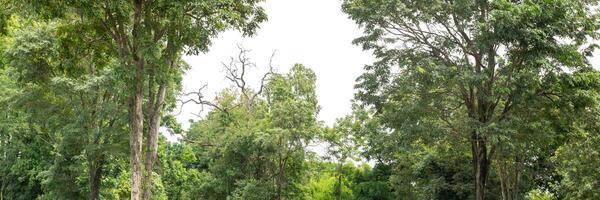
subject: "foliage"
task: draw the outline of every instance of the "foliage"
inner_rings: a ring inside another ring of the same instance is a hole
[[[162,116],[168,103],[172,109],[176,92],[180,89],[181,77],[187,66],[181,59],[181,54],[196,54],[207,51],[212,39],[220,32],[230,29],[240,30],[245,35],[253,35],[260,23],[266,20],[265,12],[258,4],[261,0],[225,1],[162,1],[146,1],[142,0],[128,1],[68,1],[57,0],[44,2],[30,1],[10,1],[24,15],[41,19],[59,20],[68,25],[64,33],[69,34],[79,33],[83,29],[89,43],[79,43],[89,45],[86,50],[104,50],[100,52],[113,56],[118,64],[115,70],[120,79],[127,83],[121,88],[125,94],[121,102],[127,106],[127,121],[130,131],[129,135],[131,170],[131,199],[149,199],[154,187],[153,182],[154,167],[157,161],[157,154],[159,131]],[[147,128],[148,134],[144,134],[144,121],[148,124]]]
[[[31,172],[31,176],[36,177],[44,192],[43,198],[51,199],[62,198],[85,198],[92,188],[99,188],[99,184],[91,184],[92,173],[103,167],[108,156],[119,160],[125,150],[122,141],[124,126],[125,107],[117,102],[120,97],[117,90],[108,88],[122,88],[122,82],[115,78],[112,68],[116,63],[100,51],[91,51],[80,48],[75,41],[82,38],[74,35],[60,34],[64,27],[60,22],[44,23],[17,18],[13,18],[6,37],[6,45],[3,52],[5,75],[11,78],[19,85],[19,89],[8,93],[4,101],[9,109],[7,113],[20,113],[14,117],[24,118],[22,122],[8,121],[8,127],[21,123],[29,128],[19,132],[30,134],[32,138],[39,138],[38,150],[45,151],[43,160],[51,161],[48,163],[40,162],[37,167],[41,167],[41,171]],[[14,142],[20,141],[27,145],[30,139],[21,140],[12,136],[17,133],[3,132]],[[30,196],[31,199],[40,195],[40,190],[36,195]],[[6,146],[11,148],[13,143]],[[4,155],[16,154],[8,153]]]
[[[539,190],[533,190],[528,193],[526,197],[527,200],[550,200],[555,199],[553,195],[551,193],[542,191],[538,189]]]
[[[232,84],[211,100],[205,99],[201,92],[179,95],[183,74],[190,66],[182,60],[182,55],[208,52],[212,39],[225,30],[239,30],[246,36],[254,35],[266,17],[260,0],[164,0],[64,1],[0,0],[0,93],[0,199],[249,199],[355,199],[359,200],[424,199],[536,199],[600,199],[600,73],[590,63],[599,35],[598,0],[452,0],[343,0],[341,9],[365,31],[354,43],[375,54],[376,59],[357,80],[357,93],[350,113],[329,126],[318,120],[317,73],[298,63],[286,73],[274,73],[272,65],[257,88],[248,87],[244,74],[253,66],[244,50],[225,67],[226,77]],[[211,109],[188,129],[184,129],[170,113],[179,103],[200,103]],[[182,135],[180,141],[168,142],[160,130]],[[312,146],[323,147],[323,152],[312,152]],[[183,100],[191,94],[196,94],[198,99]]]
[[[365,73],[359,77],[357,99],[365,106],[375,109],[377,119],[391,131],[378,134],[384,146],[397,147],[387,154],[391,160],[400,160],[395,155],[416,151],[423,146],[430,148],[441,145],[449,145],[457,149],[466,149],[471,153],[475,199],[494,198],[486,194],[487,184],[499,184],[490,187],[500,189],[503,198],[512,199],[523,197],[525,192],[538,187],[520,180],[530,166],[534,166],[536,155],[546,158],[555,150],[545,149],[547,144],[556,144],[550,147],[558,148],[570,130],[579,129],[583,124],[573,123],[573,119],[596,115],[585,110],[596,108],[598,73],[589,63],[588,58],[596,47],[591,40],[598,38],[598,18],[594,8],[598,1],[572,1],[568,0],[536,1],[513,1],[497,0],[487,1],[465,0],[458,1],[344,0],[343,10],[364,29],[364,35],[353,41],[365,49],[373,51],[378,61],[365,67]],[[498,180],[488,180],[495,172]],[[516,169],[506,173],[507,168]],[[495,167],[494,162],[503,162]]]
[[[597,155],[600,155],[600,151],[599,147],[600,137],[598,134],[598,124],[597,115],[590,119],[579,118],[580,122],[589,125],[580,129],[572,130],[573,137],[570,138],[568,142],[557,150],[554,160],[558,166],[557,172],[564,178],[553,188],[558,191],[559,197],[566,199],[591,199],[600,198],[600,194],[596,188],[600,183],[599,170],[598,165],[600,162]],[[597,113],[597,108],[588,111]]]
[[[267,84],[264,94],[249,95],[246,89],[239,90],[235,89],[225,90],[217,99],[218,108],[211,111],[204,119],[193,124],[185,137],[198,155],[213,158],[209,160],[199,160],[198,167],[207,170],[215,180],[202,194],[208,199],[247,199],[282,198],[301,198],[299,187],[303,181],[304,163],[306,156],[305,148],[312,140],[319,129],[316,119],[316,114],[318,110],[314,88],[315,80],[314,72],[300,65],[296,65],[286,75],[274,75]]]

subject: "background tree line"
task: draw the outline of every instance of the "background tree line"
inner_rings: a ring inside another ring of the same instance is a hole
[[[258,85],[252,85],[245,76],[254,65],[243,48],[223,68],[231,85],[214,99],[205,99],[202,92],[181,93],[181,77],[189,66],[181,59],[183,55],[209,51],[211,40],[220,32],[235,29],[251,37],[267,17],[258,0],[175,1],[171,0],[63,1],[0,1],[0,41],[0,199],[517,199],[600,199],[600,141],[599,110],[600,75],[589,60],[597,46],[599,21],[596,0],[575,1],[567,0],[425,0],[343,0],[342,10],[364,29],[364,35],[353,42],[373,52],[377,59],[357,80],[357,91],[352,113],[339,119],[330,127],[316,119],[320,109],[315,91],[316,73],[299,63],[286,72],[276,72],[270,65]],[[196,103],[208,108],[208,112],[186,130],[181,129],[173,114],[185,103]],[[159,132],[160,127],[183,138],[171,144]],[[321,156],[309,150],[314,144],[325,147]]]

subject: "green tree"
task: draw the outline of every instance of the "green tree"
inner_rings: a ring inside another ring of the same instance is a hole
[[[259,90],[253,90],[247,85],[244,75],[251,64],[243,49],[238,59],[232,59],[232,65],[226,66],[227,78],[236,86],[222,92],[213,103],[199,98],[194,102],[214,107],[204,119],[194,123],[184,138],[197,152],[199,160],[206,156],[209,160],[200,162],[214,179],[203,196],[208,199],[286,199],[301,198],[300,186],[304,179],[304,161],[306,157],[306,147],[318,133],[320,129],[316,119],[318,109],[315,92],[315,73],[301,65],[295,65],[288,74],[277,74],[267,73],[263,78]]]
[[[17,83],[11,74],[14,69],[3,66],[0,70],[0,80],[1,84],[0,97],[0,107],[5,108],[0,114],[0,199],[18,199],[20,200],[33,199],[43,194],[42,183],[42,178],[38,176],[41,173],[48,167],[52,165],[51,153],[53,149],[47,144],[48,138],[46,135],[39,134],[43,128],[32,123],[29,119],[29,115],[13,108],[14,102],[13,96],[22,91],[17,87]]]
[[[337,168],[336,172],[337,180],[334,192],[335,199],[342,199],[342,192],[344,176],[343,169],[344,165],[349,161],[355,161],[359,160],[357,156],[359,152],[358,150],[360,137],[356,138],[356,136],[368,128],[365,125],[360,117],[360,113],[354,113],[353,115],[349,115],[345,117],[337,119],[336,124],[331,128],[325,130],[322,137],[327,146],[327,153],[337,164]],[[362,111],[360,110],[356,112]]]
[[[94,42],[81,35],[71,35],[70,27],[58,21],[46,23],[20,19],[15,17],[5,39],[6,46],[3,52],[5,68],[10,70],[12,77],[20,86],[21,91],[8,95],[11,99],[8,113],[18,113],[26,115],[30,126],[44,127],[35,132],[46,140],[39,148],[48,147],[52,149],[47,157],[54,160],[54,165],[47,166],[47,171],[37,175],[44,178],[44,198],[82,198],[87,195],[91,200],[100,198],[102,173],[107,157],[124,154],[125,149],[120,142],[125,135],[123,129],[126,124],[126,106],[119,103],[121,98],[119,88],[123,88],[123,82],[117,80],[113,69],[118,65],[112,57],[100,49],[90,49],[80,44]],[[85,177],[87,188],[79,184],[81,176]],[[94,36],[91,32],[85,36]]]
[[[152,189],[152,174],[157,155],[158,141],[158,131],[166,99],[173,97],[181,78],[181,73],[186,67],[179,58],[182,53],[195,54],[207,50],[210,43],[210,39],[220,32],[230,28],[240,30],[246,35],[253,34],[259,23],[267,19],[263,9],[257,5],[261,0],[225,1],[148,1],[144,0],[126,1],[55,1],[42,2],[32,1],[14,1],[15,4],[24,4],[23,8],[30,8],[37,16],[48,17],[59,17],[68,22],[74,27],[92,27],[98,34],[96,40],[101,41],[117,56],[122,67],[117,70],[129,82],[127,90],[130,136],[130,159],[132,170],[131,200],[150,198]],[[146,157],[142,156],[144,121],[149,124],[146,142]],[[142,166],[143,158],[145,158],[145,167]]]
[[[353,41],[367,49],[372,50],[379,61],[365,67],[366,71],[359,79],[357,99],[368,105],[374,106],[386,127],[393,128],[393,134],[410,141],[417,141],[427,144],[452,140],[458,144],[470,147],[476,199],[484,199],[492,161],[498,153],[506,151],[513,140],[525,139],[530,141],[552,137],[557,133],[565,133],[547,125],[562,123],[552,112],[577,112],[574,108],[589,107],[591,104],[582,104],[572,92],[584,83],[568,84],[597,73],[588,65],[587,58],[596,46],[585,47],[589,38],[598,38],[598,20],[592,8],[598,1],[542,0],[515,1],[499,0],[486,1],[470,0],[449,1],[437,0],[424,1],[390,0],[377,1],[367,0],[344,0],[343,10],[360,25],[365,28],[365,35]]]
[[[307,162],[309,179],[306,184],[302,187],[303,198],[309,200],[332,200],[341,198],[342,199],[356,199],[352,190],[353,184],[353,178],[356,173],[359,173],[359,169],[351,163],[345,163],[341,169],[340,168],[338,163],[334,163],[317,160],[310,160],[310,159],[305,162]],[[343,173],[343,176],[339,175]],[[341,176],[341,182],[339,181]]]
[[[392,190],[390,186],[390,180],[391,172],[390,165],[382,164],[383,163],[378,163],[372,167],[364,165],[358,169],[352,180],[352,188],[353,196],[358,200],[369,200],[373,199],[384,200],[388,200],[395,199],[393,195]]]
[[[267,98],[270,106],[270,122],[269,132],[275,136],[276,147],[277,154],[276,158],[277,178],[277,199],[283,199],[283,193],[289,186],[298,187],[289,183],[291,178],[299,179],[302,178],[302,166],[305,159],[305,149],[319,132],[320,128],[317,122],[316,117],[319,110],[316,94],[316,76],[313,71],[297,63],[290,71],[287,75],[276,76],[271,80],[267,89]]]
[[[597,155],[600,154],[600,128],[598,112],[600,107],[597,106],[591,109],[585,109],[590,114],[573,116],[575,123],[580,125],[570,130],[568,141],[564,145],[557,149],[555,155],[552,159],[557,166],[557,171],[561,176],[562,180],[553,182],[554,191],[559,199],[593,199],[600,198],[600,192],[596,189],[600,184],[599,169],[600,161]],[[579,94],[590,98],[587,100],[598,100],[598,93],[591,93],[583,92]]]

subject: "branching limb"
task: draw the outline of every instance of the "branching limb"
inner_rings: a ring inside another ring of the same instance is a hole
[[[256,67],[256,64],[252,62],[247,56],[247,53],[251,51],[244,48],[238,44],[239,54],[235,57],[230,58],[229,64],[221,63],[226,73],[225,78],[232,82],[234,85],[240,92],[244,99],[233,106],[224,107],[212,101],[206,100],[203,94],[203,90],[207,88],[206,84],[201,87],[197,91],[186,93],[182,93],[180,97],[188,97],[193,96],[193,98],[181,99],[176,100],[180,103],[180,110],[176,115],[181,114],[184,105],[190,103],[201,105],[200,113],[204,112],[204,106],[208,106],[223,112],[226,113],[232,108],[238,107],[246,101],[249,107],[251,107],[254,101],[265,89],[266,85],[273,75],[275,74],[273,64],[273,59],[275,56],[275,50],[272,54],[269,61],[269,70],[264,74],[262,76],[260,80],[260,86],[256,92],[250,88],[247,83],[247,70],[251,67]],[[202,117],[198,114],[193,114],[198,117]]]
[[[226,108],[222,108],[222,107],[210,101],[206,100],[202,92],[202,90],[206,89],[207,88],[207,84],[206,84],[204,85],[198,89],[198,91],[186,93],[181,94],[182,97],[195,96],[195,98],[191,98],[186,100],[179,99],[176,101],[180,102],[180,107],[179,111],[176,115],[180,115],[183,110],[183,106],[189,103],[194,103],[202,106],[201,107],[200,113],[204,110],[204,106],[209,106],[213,108],[221,111],[225,113],[228,113]],[[193,115],[200,116],[196,114],[195,114]]]
[[[250,89],[247,84],[246,73],[249,67],[256,67],[256,64],[251,62],[247,55],[249,51],[238,44],[239,53],[237,58],[231,58],[229,64],[222,63],[224,69],[226,73],[226,79],[230,80],[235,86],[249,102],[253,102],[257,96],[261,94],[264,90],[266,84],[274,74],[273,59],[275,55],[275,50],[272,54],[269,61],[269,69],[262,77],[260,83],[259,89],[255,92]]]

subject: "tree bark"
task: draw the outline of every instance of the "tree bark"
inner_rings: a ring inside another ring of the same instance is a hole
[[[0,200],[4,200],[3,196],[4,192],[5,184],[4,178],[3,176],[1,180],[0,178]]]
[[[522,168],[521,161],[517,155],[512,162],[511,158],[505,158],[505,160],[498,161],[498,174],[501,184],[501,192],[503,200],[513,200],[518,199],[519,195],[519,186]]]
[[[132,38],[131,53],[135,67],[135,74],[132,82],[134,89],[129,98],[129,108],[130,144],[130,150],[131,152],[130,159],[132,171],[131,184],[131,200],[140,200],[142,192],[141,188],[142,184],[142,143],[143,137],[142,135],[144,118],[142,105],[143,99],[143,88],[144,82],[143,77],[145,60],[141,56],[138,48],[140,47],[140,30],[143,4],[143,0],[134,0],[133,3],[134,9],[132,31],[131,29]]]
[[[89,172],[90,184],[90,190],[89,199],[92,200],[99,200],[101,184],[102,174],[102,166],[103,168],[102,160],[97,161],[92,164],[91,164]]]
[[[276,199],[279,200],[283,199],[282,198],[283,183],[283,179],[285,171],[284,167],[282,164],[282,159],[280,159],[279,164],[279,173],[277,179],[277,195]]]
[[[276,199],[279,200],[283,199],[283,191],[286,186],[286,172],[287,154],[284,157],[284,155],[280,153],[279,158],[279,162],[277,180],[276,182],[277,186],[277,194]],[[283,140],[280,136],[280,144],[282,144]]]
[[[472,152],[475,181],[475,184],[476,200],[485,200],[485,189],[487,181],[489,171],[490,161],[487,154],[487,146],[485,139],[475,133],[473,133],[471,142],[472,146]]]
[[[157,93],[156,97],[155,102],[151,102],[152,106],[150,106],[150,117],[149,132],[147,142],[147,148],[148,148],[146,156],[144,183],[145,187],[144,188],[143,199],[151,199],[153,186],[152,177],[154,166],[156,162],[157,158],[158,139],[158,135],[160,126],[161,116],[161,112],[164,104],[165,94],[167,89],[165,85],[161,85]]]
[[[342,170],[343,164],[341,161],[338,166],[338,177],[336,191],[336,198],[337,200],[341,200],[342,198]]]
[[[133,81],[134,87],[134,92],[129,99],[129,110],[128,108],[129,116],[130,138],[130,152],[131,150],[130,160],[132,172],[131,183],[131,200],[140,200],[141,198],[142,165],[141,161],[142,143],[143,118],[142,103],[143,94],[142,87],[143,84],[142,79],[143,67],[144,65],[143,60],[137,60],[135,64],[136,68],[135,76]]]

